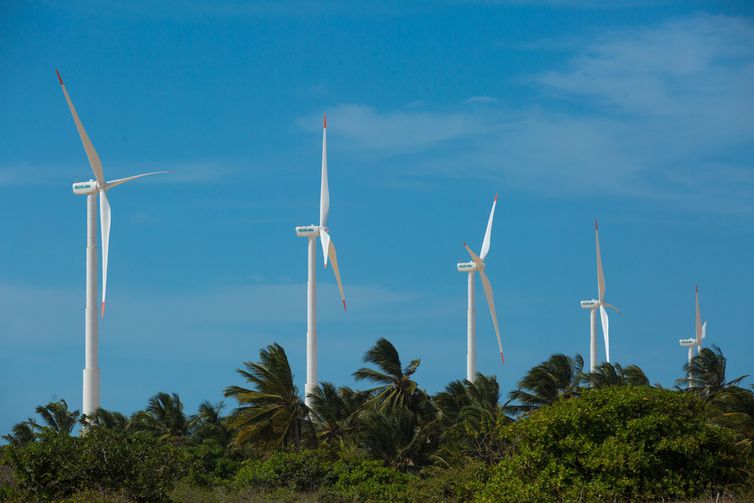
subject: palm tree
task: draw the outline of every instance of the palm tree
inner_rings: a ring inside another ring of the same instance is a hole
[[[736,432],[741,438],[741,443],[750,446],[754,440],[754,395],[751,390],[736,386],[732,386],[716,394],[712,399],[713,405],[720,411],[718,415],[713,418],[713,422],[719,425],[730,429]]]
[[[407,366],[402,367],[399,355],[395,347],[386,338],[380,338],[371,349],[367,351],[363,359],[364,363],[373,363],[377,369],[363,367],[353,373],[354,379],[369,381],[379,385],[368,391],[374,394],[367,404],[389,413],[397,409],[403,409],[408,410],[415,414],[431,415],[431,403],[426,395],[411,378],[421,363],[420,359],[412,360]]]
[[[41,429],[47,429],[61,434],[69,435],[75,426],[80,413],[78,410],[74,411],[69,410],[67,402],[62,399],[56,402],[51,402],[44,406],[37,406],[36,411],[41,417],[45,424]]]
[[[99,408],[93,416],[89,417],[84,414],[81,416],[80,421],[83,425],[105,428],[115,430],[124,431],[128,429],[130,425],[129,418],[120,412]]]
[[[629,365],[624,368],[619,363],[613,364],[608,362],[604,362],[595,368],[595,372],[584,374],[583,380],[593,388],[600,388],[610,386],[633,385],[649,385],[649,380],[643,370],[636,365]]]
[[[200,404],[197,414],[193,416],[190,422],[193,435],[199,443],[210,438],[215,441],[220,445],[227,446],[231,439],[232,435],[226,419],[220,415],[225,403],[221,401],[213,405],[209,401],[205,401]]]
[[[189,434],[189,422],[184,412],[184,406],[177,393],[170,394],[163,392],[159,392],[150,398],[146,409],[135,414],[131,420],[135,429],[152,433],[157,435],[162,439],[170,439],[175,442],[183,442]]]
[[[727,361],[719,347],[712,345],[712,349],[704,348],[700,350],[699,354],[693,357],[690,363],[684,364],[684,370],[687,376],[676,381],[678,385],[688,384],[688,389],[704,397],[710,398],[717,393],[722,391],[730,387],[736,386],[744,379],[749,376],[744,375],[730,381],[726,381],[726,367]]]
[[[5,440],[11,445],[16,446],[22,446],[34,441],[36,438],[36,431],[40,428],[33,419],[29,418],[28,420],[15,424],[12,429],[11,433],[2,437]]]
[[[441,457],[447,461],[454,459],[462,463],[466,456],[492,463],[501,459],[503,454],[503,446],[499,437],[498,426],[512,421],[504,412],[504,408],[500,403],[500,389],[496,377],[478,373],[474,382],[456,380],[448,384],[443,392],[437,394],[434,400],[441,412],[441,419],[444,429],[442,436]]]
[[[391,412],[372,408],[364,411],[360,416],[361,429],[358,438],[359,444],[371,457],[382,460],[386,465],[403,470],[413,470],[417,467],[431,464],[434,459],[433,454],[437,447],[440,431],[439,422],[435,420],[425,424],[420,424],[417,416],[405,408],[396,408]]]
[[[522,380],[518,384],[518,389],[513,391],[508,396],[519,403],[508,407],[513,413],[527,413],[540,407],[551,404],[560,399],[574,397],[580,394],[579,383],[581,379],[583,366],[583,358],[578,354],[572,358],[562,354],[556,354],[529,370]]]
[[[319,439],[326,445],[331,445],[336,442],[342,444],[347,435],[355,431],[357,424],[355,416],[370,396],[368,392],[356,391],[346,386],[337,388],[332,383],[324,382],[314,390],[311,396],[311,408]]]
[[[224,396],[235,398],[239,404],[230,417],[230,426],[238,430],[233,441],[239,446],[253,440],[283,447],[290,444],[294,445],[296,449],[300,449],[302,434],[307,422],[308,410],[293,383],[293,377],[285,350],[276,343],[260,350],[260,362],[243,362],[247,370],[237,369],[238,373],[254,386],[254,390],[236,386],[230,386],[225,389]]]

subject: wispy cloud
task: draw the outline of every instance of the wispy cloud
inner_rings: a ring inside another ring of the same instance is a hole
[[[697,15],[650,27],[602,33],[573,46],[571,55],[563,66],[528,78],[524,83],[539,92],[536,106],[520,107],[476,97],[451,111],[430,109],[382,111],[363,105],[342,105],[333,112],[333,135],[342,135],[355,149],[379,150],[381,154],[405,158],[403,163],[391,158],[391,166],[411,167],[400,171],[426,175],[469,176],[500,180],[527,190],[563,196],[585,193],[643,199],[662,206],[709,211],[754,213],[754,23],[747,19],[706,15]],[[421,151],[421,158],[404,156]],[[485,107],[472,106],[482,101]]]
[[[235,170],[233,166],[227,163],[216,161],[212,161],[165,163],[142,161],[110,162],[104,169],[108,180],[150,171],[169,171],[169,178],[155,177],[149,183],[203,183],[208,181],[222,178]],[[91,171],[86,165],[57,165],[53,163],[33,164],[13,164],[0,166],[0,186],[36,186],[55,185],[93,178]]]
[[[461,112],[455,113],[433,112],[414,110],[400,110],[382,113],[371,107],[357,104],[341,104],[328,113],[329,122],[333,126],[331,130],[333,135],[344,137],[353,148],[360,149],[390,151],[412,151],[421,150],[436,144],[481,133],[484,125],[471,115]],[[312,124],[319,124],[315,119],[308,117],[298,121],[302,127],[312,130]]]

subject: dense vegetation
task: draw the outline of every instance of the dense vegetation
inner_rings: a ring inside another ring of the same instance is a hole
[[[16,424],[0,451],[0,501],[140,502],[369,501],[593,502],[610,501],[753,501],[754,394],[738,379],[726,380],[726,360],[719,349],[703,349],[685,369],[674,390],[652,385],[640,367],[604,363],[593,373],[584,373],[582,357],[557,354],[528,371],[503,406],[496,377],[479,374],[474,382],[454,381],[432,397],[414,379],[421,362],[417,358],[404,365],[394,345],[382,338],[363,356],[366,366],[354,372],[355,380],[368,385],[363,391],[322,382],[313,397],[310,411],[297,390],[284,348],[274,343],[260,351],[259,360],[246,362],[238,372],[245,382],[225,388],[225,395],[238,405],[225,416],[223,403],[202,403],[195,415],[187,415],[178,394],[156,393],[144,409],[130,416],[102,409],[93,417],[82,416],[63,400],[36,408],[38,418]],[[79,422],[82,426],[79,435],[72,434]]]

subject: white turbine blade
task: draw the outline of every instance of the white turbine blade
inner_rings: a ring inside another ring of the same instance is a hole
[[[702,325],[700,308],[698,287],[697,285],[695,294],[696,314],[696,344],[701,346],[702,342],[703,329]]]
[[[596,250],[597,265],[598,287],[598,297],[601,303],[604,301],[605,291],[605,284],[601,256],[598,231],[598,224],[595,219],[595,228]]]
[[[328,251],[327,255],[329,256],[332,267],[333,272],[337,283],[344,308],[344,310],[347,310],[345,298],[340,274],[339,269],[335,247],[333,241],[328,239],[329,244],[328,247]]]
[[[107,282],[108,259],[109,243],[109,238],[111,223],[111,214],[109,202],[105,190],[99,190],[100,208],[101,233],[102,247],[102,272],[103,277],[102,286],[102,298],[101,315],[104,319]]]
[[[324,258],[324,267],[327,268],[328,262],[329,246],[331,242],[331,237],[327,231],[324,227],[320,227],[319,232],[320,236],[320,240],[323,252]]]
[[[705,339],[706,337],[706,332],[707,322],[705,321],[702,326],[702,339]]]
[[[493,203],[489,217],[487,226],[483,242],[481,248],[480,253],[480,257],[483,261],[489,252],[491,239],[491,233],[493,221],[496,205],[498,198],[498,194],[496,194]]]
[[[320,208],[320,226],[326,226],[329,212],[329,193],[327,167],[327,152],[326,129],[326,114],[323,120],[323,132],[322,155],[321,189]],[[322,249],[325,251],[325,257],[327,254],[326,249]]]
[[[129,177],[118,179],[113,180],[107,182],[107,187],[110,188],[117,186],[136,179],[148,176],[160,174],[165,174],[169,171],[159,171],[157,172],[153,172],[145,173]]]
[[[608,315],[604,305],[600,304],[599,309],[600,309],[600,313],[602,328],[605,345],[606,356],[606,360],[609,364],[610,360],[609,335],[609,324]]]
[[[474,253],[466,243],[464,243],[464,246],[472,259],[472,261],[476,264],[477,268],[477,269],[481,271],[484,267],[484,263],[482,259]]]
[[[86,132],[63,82],[62,78],[56,69],[57,75],[65,97],[87,156],[91,167],[98,183],[103,187],[105,183],[101,161]]]
[[[504,357],[499,327],[494,304],[494,300],[492,288],[489,280],[484,271],[480,268],[479,272],[482,282],[485,295],[487,300],[495,331],[500,353],[501,359],[504,365]]]

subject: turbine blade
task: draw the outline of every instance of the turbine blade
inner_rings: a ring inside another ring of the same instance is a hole
[[[480,257],[483,261],[489,252],[491,239],[491,233],[494,216],[496,205],[498,198],[498,194],[496,194],[493,203],[489,217],[487,226],[483,242],[481,248],[480,253]]]
[[[706,332],[707,322],[705,321],[702,326],[702,339],[705,339],[706,337]]]
[[[159,171],[157,172],[150,172],[128,177],[114,180],[106,182],[107,187],[111,188],[122,184],[136,179],[148,176],[160,174],[165,174],[169,171]]]
[[[321,184],[320,213],[320,226],[326,226],[329,212],[329,193],[327,167],[327,149],[326,126],[326,116],[325,114],[323,123],[322,163]]]
[[[482,259],[473,252],[469,246],[465,243],[464,242],[464,246],[472,259],[472,260],[480,271],[484,268],[484,263]]]
[[[326,229],[320,226],[319,232],[320,236],[320,240],[323,252],[324,260],[324,267],[327,268],[328,262],[329,246],[331,242],[331,238],[329,234]]]
[[[102,250],[102,274],[103,278],[102,285],[102,302],[101,315],[104,319],[107,282],[108,258],[110,229],[111,225],[111,214],[109,202],[105,190],[100,190],[99,192]]]
[[[104,187],[105,183],[101,161],[94,147],[87,134],[74,106],[61,77],[57,69],[56,72],[66,100],[71,113],[91,167],[96,179],[100,186]]]
[[[606,360],[609,364],[610,360],[609,333],[609,321],[607,312],[604,306],[601,303],[599,307],[600,311],[600,315],[603,334],[605,346],[606,356]]]
[[[344,310],[347,310],[345,298],[340,274],[339,269],[335,247],[333,241],[329,239],[328,253],[326,254],[330,257],[330,261],[332,264],[332,269],[337,283],[344,308]]]
[[[696,343],[698,346],[702,344],[703,327],[702,326],[700,307],[699,298],[698,286],[697,285],[695,294],[696,316]]]
[[[492,320],[496,335],[498,345],[502,362],[504,363],[504,357],[499,327],[494,304],[494,300],[492,288],[489,280],[483,269],[480,269],[479,272],[482,282],[484,292],[489,307]]]
[[[604,302],[605,290],[605,284],[601,256],[598,231],[598,224],[595,219],[595,228],[596,250],[597,264],[598,286],[598,295],[600,302]]]
[[[605,307],[612,309],[617,312],[617,313],[622,315],[622,312],[615,306],[611,304],[607,303],[604,303]]]

